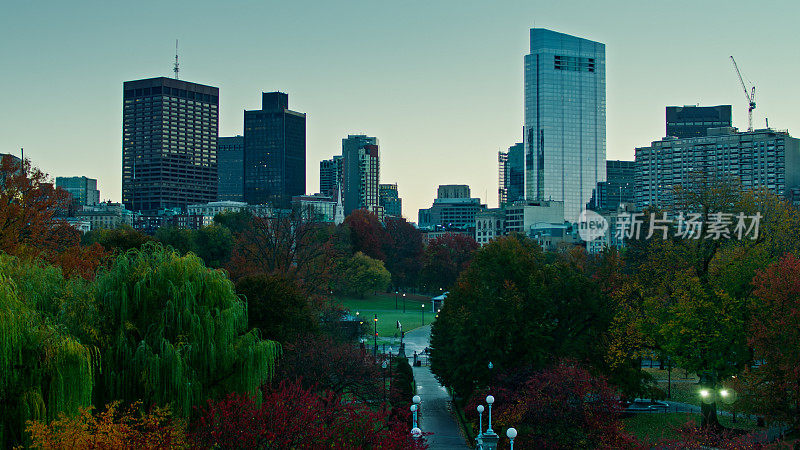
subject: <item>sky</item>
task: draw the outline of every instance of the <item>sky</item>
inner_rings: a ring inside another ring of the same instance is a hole
[[[97,178],[102,199],[121,200],[121,136],[122,82],[172,74],[176,39],[180,39],[180,79],[220,87],[220,136],[242,134],[243,109],[260,109],[260,93],[279,90],[289,94],[290,109],[307,113],[307,193],[319,191],[319,161],[341,153],[341,139],[348,134],[366,134],[380,138],[381,183],[398,183],[405,218],[416,222],[418,208],[429,208],[439,184],[467,184],[490,208],[497,205],[497,153],[522,139],[523,109],[523,58],[529,49],[529,28],[542,27],[606,43],[607,66],[607,159],[633,159],[634,147],[646,145],[664,135],[664,106],[733,104],[734,127],[747,128],[747,103],[729,58],[733,54],[744,76],[756,85],[755,126],[763,127],[767,116],[772,127],[800,134],[800,101],[797,21],[800,1],[749,2],[737,1],[472,1],[468,0],[276,1],[13,1],[5,2],[0,19],[0,153],[18,154],[21,147],[34,164],[54,177],[80,175]]]

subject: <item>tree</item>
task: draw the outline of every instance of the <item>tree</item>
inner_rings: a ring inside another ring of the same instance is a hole
[[[228,228],[234,236],[237,236],[251,226],[251,222],[254,216],[249,210],[242,210],[240,211],[224,211],[217,214],[214,218],[214,223]]]
[[[333,226],[304,219],[297,210],[289,213],[280,213],[273,217],[266,218],[256,217],[252,218],[250,227],[238,234],[230,262],[227,267],[234,278],[256,273],[277,274],[293,279],[305,294],[321,293],[326,289],[331,276],[331,270],[339,254],[336,235],[332,230]]]
[[[422,236],[419,230],[402,218],[387,217],[385,221],[388,238],[385,242],[384,249],[386,267],[392,275],[392,284],[397,288],[414,287],[418,285],[422,261],[423,247]]]
[[[318,313],[308,299],[295,284],[293,280],[277,275],[256,274],[243,277],[236,281],[236,292],[244,297],[247,303],[249,326],[260,330],[263,337],[284,343],[294,339],[297,335],[311,333],[318,327]]]
[[[385,229],[376,215],[368,210],[362,209],[357,209],[345,218],[343,225],[351,230],[351,237],[352,247],[354,252],[361,252],[372,258],[386,261],[386,254],[384,248],[385,244],[389,241],[389,237]]]
[[[432,327],[431,348],[431,369],[443,384],[454,388],[459,395],[468,396],[476,386],[486,386],[490,380],[489,360],[499,372],[527,366],[540,368],[553,358],[570,357],[602,364],[602,336],[609,324],[610,314],[605,305],[606,301],[595,283],[573,266],[563,261],[547,263],[537,243],[520,235],[501,238],[493,241],[476,253],[472,262],[459,278]]]
[[[193,445],[199,448],[227,448],[231,449],[276,448],[308,449],[325,448],[337,449],[376,448],[391,450],[420,449],[426,448],[424,441],[413,439],[408,431],[406,423],[391,420],[379,410],[374,412],[364,403],[353,402],[330,391],[319,393],[303,388],[299,382],[283,382],[265,395],[260,406],[250,397],[232,394],[220,401],[210,402],[201,410],[200,417],[191,435]]]
[[[157,244],[147,244],[140,250],[131,250],[118,256],[112,264],[97,275],[96,294],[100,323],[100,348],[103,355],[95,404],[102,404],[114,398],[129,402],[141,399],[145,404],[170,405],[178,416],[187,416],[193,407],[208,399],[233,391],[255,394],[260,386],[271,378],[280,347],[276,342],[262,340],[256,330],[248,330],[246,305],[234,292],[233,285],[221,271],[207,269],[199,258],[193,255],[182,256]]]
[[[48,423],[41,421],[28,421],[27,431],[31,434],[32,448],[53,449],[82,448],[149,449],[184,448],[188,445],[185,431],[186,425],[184,420],[173,418],[168,408],[155,407],[143,415],[141,402],[135,402],[126,409],[120,409],[120,402],[112,402],[100,413],[92,415],[92,408],[80,408],[79,414],[73,415],[59,414],[58,419]]]
[[[97,243],[103,246],[106,251],[113,252],[113,251],[124,252],[131,249],[137,249],[143,246],[144,244],[153,240],[153,238],[136,230],[128,225],[123,225],[114,229],[99,229],[90,231],[83,236],[82,241],[84,245],[90,245]]]
[[[61,412],[73,414],[90,404],[92,395],[92,382],[98,360],[98,354],[69,332],[75,326],[69,305],[75,305],[75,300],[86,301],[83,297],[85,282],[80,279],[66,281],[55,267],[27,263],[6,255],[0,255],[0,405],[0,446],[7,447],[22,443],[26,420],[52,420]]]
[[[55,188],[46,175],[38,169],[31,166],[30,161],[26,159],[21,162],[13,162],[11,158],[2,158],[0,165],[0,225],[0,250],[16,256],[25,255],[35,257],[51,258],[64,249],[78,244],[80,239],[79,232],[58,218],[59,213],[68,210],[70,202],[70,196],[65,190]]]
[[[501,377],[492,389],[475,396],[472,401],[465,409],[468,419],[477,420],[476,408],[490,392],[495,398],[492,414],[494,419],[492,427],[496,430],[501,430],[511,426],[516,427],[519,433],[515,443],[521,448],[554,449],[571,448],[640,448],[635,439],[622,431],[620,420],[621,409],[617,394],[604,379],[592,375],[573,361],[566,360],[528,375],[522,375],[522,379]]]
[[[348,342],[337,341],[326,336],[299,335],[292,342],[285,345],[283,356],[278,366],[276,380],[298,380],[306,389],[325,390],[357,399],[361,401],[374,403],[382,398],[383,392],[380,387],[381,379],[380,367],[372,356]]]
[[[457,233],[446,233],[429,242],[425,249],[422,261],[421,280],[426,291],[438,293],[442,290],[450,290],[455,283],[459,275],[468,265],[478,247],[477,243],[472,237]]]
[[[386,269],[383,262],[372,258],[360,252],[358,252],[351,257],[340,260],[337,264],[337,282],[332,286],[334,290],[349,295],[357,296],[363,298],[366,293],[374,291],[385,291],[391,281],[391,274]]]
[[[208,267],[219,268],[225,266],[230,258],[234,242],[233,235],[230,229],[224,226],[213,224],[201,228],[193,233],[192,247],[194,252],[201,257]]]
[[[175,226],[164,226],[157,229],[154,237],[159,242],[174,249],[182,255],[194,250],[194,240],[193,231],[186,228]]]
[[[800,423],[800,349],[797,344],[800,340],[800,258],[788,253],[785,257],[758,273],[753,282],[755,289],[751,306],[753,318],[750,324],[748,343],[752,346],[755,357],[761,364],[751,369],[745,376],[750,402],[757,410],[773,420],[791,424],[795,429]]]

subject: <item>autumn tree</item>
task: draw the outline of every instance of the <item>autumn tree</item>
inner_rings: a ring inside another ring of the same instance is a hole
[[[476,408],[478,404],[485,404],[485,395],[490,394],[495,397],[492,414],[494,430],[501,430],[514,426],[519,432],[515,444],[521,448],[554,449],[579,448],[640,448],[634,437],[624,432],[620,420],[621,410],[617,392],[602,378],[593,375],[574,361],[563,360],[551,366],[536,371],[510,376],[500,375],[491,390],[483,390],[474,396],[465,408],[466,416],[473,421],[477,421]]]
[[[296,211],[285,213],[277,213],[272,217],[253,217],[250,222],[250,226],[237,235],[231,259],[227,267],[234,277],[260,273],[285,276],[295,281],[305,294],[321,293],[326,290],[335,260],[340,256],[336,240],[337,236],[332,230],[333,226],[306,219]]]
[[[391,450],[412,450],[428,448],[423,440],[412,439],[405,422],[394,420],[379,410],[373,410],[367,404],[353,401],[329,391],[319,392],[304,388],[300,383],[285,381],[266,393],[259,405],[253,398],[234,393],[219,401],[210,401],[200,412],[200,416],[190,435],[193,447],[205,449],[216,448],[243,449],[259,448],[308,449],[326,448],[339,450],[362,448],[377,448]]]
[[[419,230],[402,218],[386,217],[385,222],[386,233],[388,238],[384,243],[385,264],[392,277],[392,283],[395,288],[405,288],[414,287],[418,285],[422,261],[423,247],[422,236]]]
[[[441,290],[449,290],[455,283],[458,276],[467,266],[472,259],[474,253],[478,248],[478,244],[472,237],[457,233],[446,233],[428,242],[422,258],[421,281],[426,291],[437,293]]]
[[[350,237],[353,251],[362,253],[372,258],[386,261],[386,255],[384,247],[389,240],[387,232],[377,216],[373,213],[364,209],[357,209],[345,218],[343,225],[350,230]]]
[[[232,284],[222,271],[207,269],[199,258],[193,255],[182,256],[159,245],[147,244],[140,250],[131,250],[118,256],[112,265],[97,274],[96,293],[100,327],[100,349],[103,355],[101,374],[98,378],[96,404],[103,404],[114,399],[130,402],[140,399],[146,404],[170,405],[178,416],[187,416],[192,408],[211,398],[233,391],[255,394],[260,386],[271,378],[275,362],[280,350],[279,344],[261,339],[257,331],[248,329],[246,304],[236,295]]]
[[[754,281],[755,289],[751,306],[753,318],[750,324],[748,343],[752,346],[755,358],[762,363],[749,370],[745,377],[748,390],[747,395],[751,404],[760,412],[774,420],[791,424],[795,428],[800,425],[800,348],[797,344],[800,340],[800,260],[796,255],[789,254],[758,273]]]
[[[16,163],[10,158],[1,158],[0,163],[0,219],[0,250],[11,255],[43,258],[55,263],[60,252],[80,244],[80,233],[58,216],[67,212],[71,201],[70,195],[62,189],[57,189],[47,175],[31,165],[28,159]]]

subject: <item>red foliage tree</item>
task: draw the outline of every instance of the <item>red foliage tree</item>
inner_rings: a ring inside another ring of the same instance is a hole
[[[386,267],[392,275],[392,282],[395,287],[414,287],[418,284],[420,271],[422,267],[423,241],[419,230],[402,218],[387,217],[385,221],[385,227],[388,239],[385,241],[384,248]]]
[[[265,394],[260,406],[254,400],[234,393],[219,401],[209,401],[207,406],[200,411],[199,419],[194,422],[190,437],[194,445],[199,448],[249,449],[253,448],[332,449],[376,448],[392,450],[426,448],[424,442],[411,439],[407,423],[391,420],[379,411],[372,411],[366,404],[349,401],[330,391],[319,394],[305,388],[298,382],[284,382]]]
[[[477,420],[476,405],[484,402],[487,394],[492,394],[495,398],[493,409],[493,430],[503,430],[509,427],[516,427],[519,433],[515,443],[521,448],[557,449],[564,448],[639,448],[635,439],[623,431],[619,418],[620,408],[618,394],[601,378],[594,376],[571,361],[563,361],[553,367],[527,375],[523,374],[501,377],[494,388],[475,396],[466,408],[467,416]]]
[[[371,354],[348,343],[337,341],[325,336],[315,336],[314,338],[300,337],[293,342],[284,345],[284,354],[279,364],[276,379],[291,380],[299,379],[304,387],[331,391],[337,394],[347,394],[362,401],[377,401],[382,398],[384,392],[380,389],[381,377],[380,368]]]
[[[755,358],[764,362],[745,374],[746,384],[750,392],[747,400],[768,417],[800,427],[800,333],[800,258],[789,254],[757,274],[754,280],[754,298],[752,304],[752,317],[748,342],[753,349]]]
[[[425,249],[422,259],[422,281],[426,289],[430,292],[438,292],[439,287],[446,290],[453,286],[460,273],[467,267],[472,258],[473,254],[478,248],[477,242],[470,236],[454,233],[447,233],[430,241]]]
[[[80,247],[80,232],[59,217],[70,209],[72,200],[67,192],[54,186],[46,174],[31,165],[29,160],[15,161],[9,157],[2,157],[0,163],[0,250],[13,255],[25,258],[41,258],[62,268],[67,276],[77,275],[93,279],[94,273],[107,254],[100,246]]]
[[[345,218],[344,224],[350,231],[351,240],[354,253],[360,251],[366,255],[379,260],[386,261],[386,254],[384,250],[384,245],[389,239],[387,232],[376,215],[366,210],[360,209],[354,211]]]

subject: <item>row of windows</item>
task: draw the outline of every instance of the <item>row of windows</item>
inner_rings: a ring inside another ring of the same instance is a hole
[[[131,99],[139,97],[145,97],[159,95],[170,95],[182,99],[203,101],[202,102],[214,104],[218,104],[218,96],[191,91],[183,89],[172,88],[164,86],[158,86],[149,88],[129,89],[124,91],[124,99]]]

